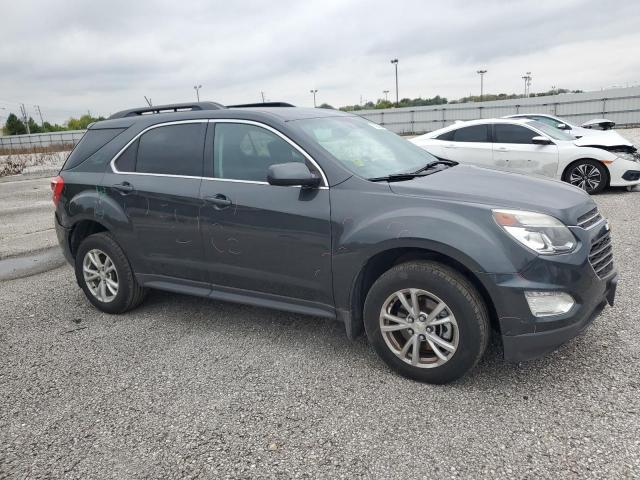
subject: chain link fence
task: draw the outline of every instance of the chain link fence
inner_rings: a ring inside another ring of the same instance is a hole
[[[71,150],[84,134],[86,130],[76,130],[72,131],[67,131],[22,135],[0,136],[0,155],[4,154],[25,153],[34,153],[52,151],[58,151]]]

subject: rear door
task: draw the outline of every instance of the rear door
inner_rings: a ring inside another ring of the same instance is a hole
[[[272,295],[278,297],[298,299],[301,303],[312,302],[315,306],[332,304],[331,263],[331,234],[329,192],[325,179],[321,188],[308,188],[273,186],[267,183],[267,170],[270,165],[288,162],[304,162],[319,176],[323,176],[318,167],[297,147],[283,135],[268,126],[249,122],[216,121],[210,125],[205,164],[205,174],[200,193],[204,206],[201,212],[201,226],[206,265],[211,283],[217,286]]]
[[[556,144],[546,145],[539,145],[532,142],[533,137],[540,136],[541,134],[525,126],[505,123],[495,123],[493,136],[494,140],[493,147],[493,161],[495,168],[528,174],[534,174],[555,177],[558,166],[558,148]]]
[[[199,211],[201,204],[199,193],[203,170],[203,151],[207,120],[197,121],[187,121],[155,126],[149,129],[127,147],[114,162],[114,172],[106,174],[103,181],[105,192],[121,204],[129,220],[129,225],[123,225],[122,230],[130,239],[128,252],[137,273],[151,274],[206,282],[206,275],[202,264],[203,258],[202,242],[198,226]]]
[[[492,147],[490,135],[490,125],[486,124],[479,124],[462,127],[445,133],[439,138],[442,142],[442,149],[444,158],[465,164],[471,164],[486,167],[491,167],[492,161]]]

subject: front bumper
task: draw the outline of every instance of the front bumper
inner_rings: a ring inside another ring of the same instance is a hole
[[[608,303],[613,305],[618,278],[615,267],[600,279],[589,262],[589,253],[593,242],[609,230],[603,221],[588,230],[576,227],[570,227],[579,242],[575,251],[569,254],[553,256],[539,256],[522,272],[515,274],[492,275],[492,280],[488,289],[497,313],[504,350],[504,356],[507,361],[519,362],[532,359],[554,350],[587,328]],[[570,294],[575,301],[575,305],[565,314],[546,317],[535,317],[530,310],[524,294],[526,290],[539,291],[561,291]]]
[[[628,172],[637,172],[640,168],[640,163],[622,158],[618,158],[612,163],[607,165],[609,170],[610,178],[609,185],[615,187],[628,186],[632,186],[640,184],[640,179]]]
[[[607,303],[613,306],[617,281],[617,275],[613,275],[606,283],[604,292],[595,298],[591,304],[582,306],[577,313],[570,317],[571,323],[566,324],[566,321],[561,321],[559,325],[545,325],[549,330],[515,335],[502,335],[505,361],[518,362],[534,359],[552,351],[583,332],[603,310]]]

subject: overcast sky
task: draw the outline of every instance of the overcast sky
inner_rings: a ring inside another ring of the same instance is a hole
[[[202,84],[201,98],[229,104],[260,101],[261,90],[269,101],[287,101],[301,106],[313,104],[309,89],[318,88],[318,101],[340,106],[383,97],[383,89],[394,91],[394,74],[390,59],[399,58],[399,97],[443,95],[450,99],[479,93],[478,68],[486,68],[485,92],[522,92],[524,72],[532,71],[532,91],[547,90],[553,86],[594,90],[614,85],[640,84],[640,4],[639,0],[467,1],[406,1],[322,0],[220,1],[64,0],[4,2],[0,8],[0,109],[0,121],[22,101],[35,118],[33,105],[40,104],[45,120],[61,121],[87,111],[104,115],[133,106],[144,105],[144,94],[156,104],[195,100],[194,84]]]

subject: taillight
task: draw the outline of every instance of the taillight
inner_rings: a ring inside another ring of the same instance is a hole
[[[57,206],[60,200],[62,192],[64,185],[64,181],[61,176],[57,176],[51,180],[52,199],[55,207]]]

